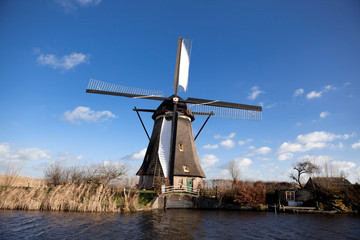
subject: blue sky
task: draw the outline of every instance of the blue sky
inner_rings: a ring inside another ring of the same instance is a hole
[[[163,90],[166,96],[173,94],[172,90],[176,56],[177,38],[181,36],[193,39],[188,91],[180,97],[203,98],[263,106],[263,121],[232,120],[212,118],[196,141],[197,150],[207,178],[230,178],[226,167],[231,160],[238,164],[243,179],[259,180],[290,181],[288,176],[295,161],[307,159],[319,164],[327,162],[336,174],[343,170],[352,182],[360,181],[360,97],[360,2],[355,0],[339,1],[328,0],[296,1],[180,1],[115,1],[97,0],[5,1],[0,2],[0,170],[10,162],[22,165],[22,175],[41,178],[50,161],[58,161],[67,166],[90,164],[94,162],[121,161],[127,164],[133,174],[140,166],[148,140],[132,107],[156,108],[160,102],[84,93],[90,78],[122,85],[147,89]],[[150,114],[141,113],[146,126],[151,133],[153,122]],[[206,117],[197,117],[192,126],[196,135]]]

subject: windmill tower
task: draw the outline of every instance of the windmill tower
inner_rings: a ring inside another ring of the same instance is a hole
[[[166,98],[161,91],[157,91],[126,87],[91,79],[86,92],[143,99],[158,100],[162,102],[156,110],[150,109],[137,109],[136,107],[132,110],[136,111],[149,139],[149,143],[147,149],[143,162],[137,173],[140,177],[139,186],[146,189],[153,188],[158,178],[167,179],[167,184],[176,188],[185,187],[185,189],[195,189],[201,185],[202,179],[205,175],[201,167],[195,144],[195,140],[210,117],[210,116],[234,119],[261,120],[262,107],[257,106],[194,98],[188,98],[185,100],[178,96],[178,92],[187,90],[189,68],[191,48],[191,42],[190,40],[179,37],[178,43],[174,82],[174,94]],[[139,114],[139,112],[151,112],[155,124],[150,138],[148,134]],[[195,120],[194,115],[203,115],[209,116],[194,139],[191,121]]]

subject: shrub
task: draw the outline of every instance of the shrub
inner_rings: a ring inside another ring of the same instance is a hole
[[[264,204],[266,199],[266,188],[263,182],[248,182],[238,181],[236,186],[235,201],[241,205],[244,206],[253,206],[259,204]]]
[[[51,162],[47,168],[45,172],[45,177],[47,180],[49,185],[55,186],[59,185],[64,184],[68,181],[68,170],[64,167],[59,164],[61,163],[55,162]]]
[[[151,203],[154,198],[155,198],[156,194],[154,191],[139,191],[139,205],[146,206],[150,203]]]
[[[63,166],[57,162],[52,162],[48,167],[45,172],[45,176],[49,186],[56,186],[68,183],[70,182],[78,185],[84,183],[92,184],[97,186],[102,185],[117,184],[120,180],[127,172],[127,167],[119,162],[116,163],[104,162],[100,164],[93,164],[89,166],[79,167],[72,167],[68,168]]]

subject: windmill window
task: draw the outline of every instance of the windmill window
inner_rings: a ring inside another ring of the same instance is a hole
[[[286,191],[286,200],[289,201],[295,201],[295,192],[293,191]]]
[[[188,172],[187,173],[189,172],[189,167],[186,165],[184,165],[183,168],[184,172]]]
[[[179,147],[180,151],[184,151],[184,147],[183,144],[179,144]]]

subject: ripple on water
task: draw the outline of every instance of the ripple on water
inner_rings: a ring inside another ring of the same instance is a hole
[[[122,214],[108,213],[104,214],[92,213],[77,213],[22,211],[0,211],[0,239],[168,239],[172,240],[179,239],[306,239],[360,239],[360,216],[333,215],[291,214],[258,213],[254,212],[220,211],[174,209],[163,211],[140,212],[133,214]]]

